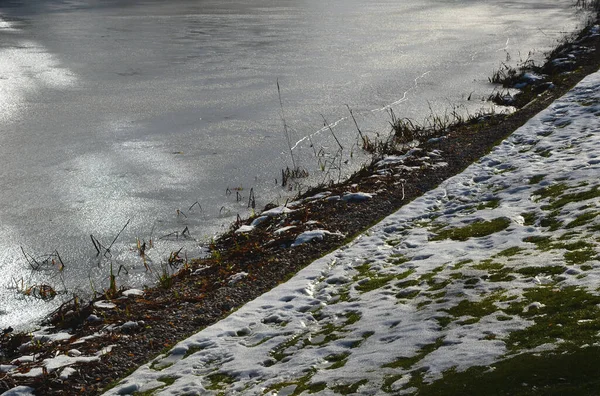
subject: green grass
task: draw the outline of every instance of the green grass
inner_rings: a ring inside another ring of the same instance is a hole
[[[396,279],[396,275],[393,274],[389,275],[373,275],[368,279],[362,282],[354,288],[359,292],[364,293],[372,291],[380,288],[388,284],[391,280]]]
[[[526,249],[516,246],[505,249],[496,255],[498,257],[510,257],[514,256],[518,254],[522,251],[526,250]]]
[[[452,281],[448,279],[438,282],[432,280],[428,282],[429,288],[428,290],[429,292],[441,290],[442,289],[449,285]]]
[[[580,236],[580,232],[576,231],[571,231],[565,233],[558,238],[558,240],[564,241],[566,240],[570,240],[576,237],[578,237]]]
[[[492,209],[498,208],[500,205],[500,200],[499,198],[495,198],[481,203],[476,207],[477,210]]]
[[[558,266],[550,266],[536,267],[530,266],[517,269],[516,272],[522,275],[530,277],[534,277],[540,275],[545,275],[549,276],[554,275],[558,275],[564,273],[567,269],[566,267],[557,265]]]
[[[521,215],[524,219],[524,225],[528,226],[533,225],[534,225],[537,219],[537,215],[534,213],[521,213]]]
[[[484,260],[481,262],[477,264],[472,266],[474,269],[488,271],[501,270],[504,266],[504,265],[500,263],[496,263],[489,259],[488,260]]]
[[[573,349],[585,344],[591,345],[600,340],[599,334],[600,330],[600,297],[580,288],[573,286],[569,286],[561,289],[550,287],[535,287],[524,292],[524,301],[514,301],[504,310],[507,315],[518,315],[534,321],[534,324],[524,329],[511,332],[506,340],[507,348],[512,351],[534,348],[542,344],[561,342],[556,346],[560,349]],[[538,309],[531,309],[524,313],[523,309],[533,302],[538,302],[543,305]]]
[[[552,245],[552,241],[551,237],[547,236],[531,236],[523,239],[524,242],[527,242],[532,243],[536,245],[537,249],[544,251],[550,250]]]
[[[389,256],[388,262],[389,262],[393,265],[400,265],[405,263],[411,260],[412,259],[401,254],[393,254]]]
[[[340,354],[334,355],[329,355],[325,357],[325,360],[331,363],[333,364],[325,368],[329,370],[340,368],[344,366],[347,362],[349,355],[350,357],[350,352],[345,352]]]
[[[435,241],[449,239],[459,241],[464,241],[474,237],[482,237],[490,235],[503,230],[509,227],[511,223],[510,219],[503,217],[487,221],[479,220],[463,227],[446,229],[440,230],[437,235],[433,236],[430,240]]]
[[[153,395],[156,391],[168,386],[172,385],[178,378],[179,377],[164,376],[157,378],[157,380],[162,382],[166,384],[143,392],[134,392],[133,395],[136,396],[149,396]]]
[[[407,280],[396,283],[395,286],[399,288],[404,288],[412,286],[416,286],[420,284],[421,282],[420,280],[414,279],[410,279],[412,280]]]
[[[368,383],[368,380],[364,379],[363,379],[351,384],[338,384],[331,386],[330,387],[331,390],[342,395],[348,395],[357,393],[360,386],[364,385]]]
[[[481,277],[491,282],[495,282],[510,281],[516,278],[510,274],[514,271],[509,268],[505,268],[504,264],[493,262],[490,258],[472,266],[472,268],[479,270],[485,271],[488,273]],[[465,285],[473,285],[479,282],[479,278],[471,278],[465,281]]]
[[[586,212],[580,215],[574,220],[565,225],[565,228],[569,229],[581,226],[589,223],[595,218],[600,215],[600,212]]]
[[[455,269],[459,269],[461,268],[465,265],[473,262],[473,260],[471,259],[467,259],[459,261],[457,263],[453,265],[454,270]]]
[[[288,381],[275,384],[271,386],[264,390],[264,394],[265,394],[275,390],[275,394],[279,393],[282,389],[287,387],[296,386],[291,393],[286,393],[292,396],[303,394],[303,392],[310,394],[321,392],[327,388],[327,384],[324,382],[309,383],[311,379],[317,371],[314,369],[310,369],[305,375],[301,377],[294,381]]]
[[[454,318],[450,316],[439,316],[434,318],[439,324],[441,328],[445,328],[449,324],[454,321]]]
[[[355,323],[359,321],[362,316],[361,312],[355,311],[349,311],[351,312],[346,312],[344,315],[346,319],[345,324],[344,322],[344,327]]]
[[[542,236],[533,236],[522,239],[525,242],[535,243],[539,250],[546,251],[554,249],[564,249],[568,251],[564,254],[564,258],[567,264],[582,264],[598,258],[598,255],[595,251],[595,245],[589,242],[580,240],[575,242],[568,243],[562,242],[553,242],[550,237]],[[567,236],[576,236],[576,234],[569,234],[569,233],[560,238],[568,240]]]
[[[600,190],[598,186],[595,186],[589,190],[581,192],[570,194],[565,194],[555,201],[550,204],[550,209],[559,209],[570,203],[580,202],[600,197]]]
[[[474,317],[477,321],[483,317],[493,313],[500,309],[495,304],[500,295],[496,294],[487,297],[480,301],[461,300],[457,305],[446,310],[446,312],[455,317],[469,316]]]
[[[340,297],[336,300],[328,302],[329,305],[334,305],[341,302],[345,302],[350,301],[350,291],[348,286],[344,286],[339,288],[339,293],[335,295],[332,296],[335,297]]]
[[[420,294],[420,290],[404,290],[399,292],[395,295],[395,297],[401,300],[406,299],[413,299],[419,295]]]
[[[302,334],[294,335],[286,341],[276,346],[270,353],[271,357],[278,362],[290,355],[286,351],[287,348],[294,346],[301,340]]]
[[[183,357],[183,359],[184,359],[195,353],[204,349],[204,347],[196,345],[193,345],[188,348]]]
[[[541,218],[539,223],[541,227],[546,227],[550,230],[548,231],[553,231],[557,230],[563,226],[562,222],[558,219],[558,215],[561,214],[557,211],[552,212],[546,216]]]
[[[516,277],[512,275],[512,269],[508,268],[503,268],[503,269],[496,271],[491,271],[489,276],[488,276],[487,280],[491,282],[509,282],[515,279],[516,279]]]
[[[408,369],[416,363],[421,360],[426,356],[436,350],[443,345],[444,337],[440,337],[433,343],[425,345],[418,351],[416,355],[409,357],[398,357],[393,361],[385,364],[381,367],[388,368],[399,368]]]
[[[571,243],[558,243],[554,245],[553,244],[553,248],[560,249],[565,249],[569,251],[584,250],[592,250],[596,246],[595,245],[585,241],[579,241]]]
[[[498,321],[508,321],[513,319],[513,317],[504,315],[498,315],[497,318]]]
[[[554,353],[534,354],[523,354],[504,360],[489,367],[473,367],[461,372],[454,370],[445,371],[443,378],[430,384],[416,384],[418,390],[414,393],[420,396],[453,396],[474,395],[523,396],[527,395],[536,396],[572,396],[597,395],[600,388],[600,347],[593,347],[577,350],[567,354]]]
[[[598,258],[598,254],[594,250],[590,249],[584,249],[586,250],[569,251],[564,254],[564,258],[567,264],[583,264],[589,261],[594,260]]]
[[[369,269],[368,264],[364,264],[358,267],[354,267],[360,271],[358,275],[354,277],[354,281],[360,281],[360,283],[354,287],[358,292],[365,293],[375,290],[387,285],[393,280],[401,280],[406,278],[415,272],[413,269],[405,271],[399,274],[389,274],[383,275]]]
[[[227,374],[223,373],[215,373],[207,376],[207,378],[210,382],[210,384],[206,385],[206,389],[213,390],[222,390],[235,381],[235,378]]]
[[[534,176],[530,178],[529,183],[530,185],[534,184],[538,184],[540,182],[544,179],[546,175],[542,174],[538,174],[540,175],[534,175]]]
[[[539,189],[533,192],[533,195],[539,196],[539,199],[554,198],[560,196],[564,191],[568,189],[568,186],[564,183],[560,183]]]

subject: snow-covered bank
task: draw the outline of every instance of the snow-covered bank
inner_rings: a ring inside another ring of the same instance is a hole
[[[111,1],[0,1],[0,117],[3,121],[0,142],[2,169],[0,173],[0,264],[6,276],[0,279],[0,327],[27,331],[75,292],[83,298],[108,285],[109,267],[124,265],[117,283],[140,287],[156,281],[145,263],[155,271],[179,248],[191,258],[201,255],[214,234],[221,235],[238,216],[250,215],[247,203],[251,190],[257,207],[286,201],[287,192],[274,183],[281,169],[292,165],[282,126],[276,81],[281,83],[281,96],[297,163],[307,169],[316,184],[333,177],[321,163],[331,161],[338,147],[328,127],[323,129],[322,113],[344,147],[344,173],[349,174],[371,158],[356,147],[357,130],[345,104],[350,105],[362,132],[371,136],[389,131],[387,109],[393,109],[398,116],[421,120],[432,111],[443,113],[450,103],[473,112],[486,105],[478,99],[490,95],[489,74],[511,55],[514,65],[531,50],[540,61],[561,37],[585,23],[573,6],[574,0],[419,1],[371,0],[296,1],[260,0],[241,2],[233,0]],[[52,252],[60,252],[65,271],[33,274],[20,247],[41,262]],[[33,285],[48,285],[58,292],[52,302],[21,297]],[[99,261],[89,235],[108,246],[125,224],[129,224],[112,246],[110,259]],[[138,240],[148,242],[143,261],[136,246]]]
[[[250,303],[222,321],[177,344],[170,352],[143,366],[106,394],[126,394],[154,389],[156,395],[217,393],[236,394],[299,394],[308,389],[327,395],[352,390],[362,394],[412,391],[420,378],[434,380],[453,367],[462,370],[475,365],[488,365],[507,355],[532,350],[579,347],[582,337],[573,338],[572,326],[578,327],[588,345],[598,341],[598,316],[578,316],[569,321],[554,323],[561,331],[527,337],[551,312],[543,311],[551,302],[545,293],[568,295],[576,285],[593,303],[600,274],[599,248],[600,210],[600,73],[595,73],[528,123],[475,165],[403,208],[357,238],[353,243],[314,262],[286,283]]]

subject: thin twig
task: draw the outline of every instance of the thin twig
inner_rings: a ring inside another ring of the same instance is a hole
[[[324,121],[324,126],[328,127],[328,128],[338,145],[341,150],[345,149],[343,147],[334,133],[332,127],[331,128],[331,124],[328,123],[323,114],[321,114],[322,117]]]
[[[130,223],[131,219],[129,219],[123,227],[115,237],[108,248],[106,249],[105,256],[106,254],[106,253],[110,252],[110,250],[118,238],[128,225]]]
[[[294,156],[288,128],[287,124],[285,120],[283,104],[281,94],[278,78],[276,82],[277,86],[278,95],[281,111],[281,118],[283,123],[284,131],[288,146],[293,167],[295,169],[297,168]]]
[[[198,201],[197,201],[195,202],[189,207],[188,211],[191,211],[194,207],[195,206],[197,205],[202,213],[202,208]]]
[[[363,143],[365,143],[365,137],[362,133],[353,114],[353,112],[351,108],[350,108],[348,104],[346,104],[346,108],[347,107],[354,122]]]
[[[250,190],[248,201],[248,208],[250,208],[255,209],[256,205],[256,202],[254,192],[252,187]]]

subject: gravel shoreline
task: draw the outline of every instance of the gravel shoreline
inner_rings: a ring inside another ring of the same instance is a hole
[[[20,385],[32,387],[36,394],[97,394],[178,341],[219,320],[237,308],[290,278],[296,272],[324,254],[339,247],[405,204],[436,186],[442,181],[460,172],[589,74],[597,71],[600,65],[600,32],[589,28],[563,50],[554,51],[540,71],[551,76],[552,89],[548,85],[539,93],[541,83],[527,87],[518,102],[520,109],[509,116],[496,116],[458,125],[448,130],[444,139],[429,143],[409,152],[399,152],[397,161],[383,162],[375,161],[343,183],[312,190],[306,193],[292,205],[274,211],[248,232],[238,232],[241,226],[249,226],[253,219],[238,222],[211,246],[212,257],[185,264],[174,277],[164,280],[162,285],[144,290],[143,295],[125,295],[118,293],[110,298],[113,308],[100,308],[98,304],[66,305],[49,320],[55,334],[68,331],[69,337],[54,341],[26,334],[14,334],[7,330],[0,339],[0,391],[5,391]],[[61,370],[41,369],[43,361],[61,354],[95,357],[88,363],[79,362],[71,365],[72,371],[67,378],[61,378]],[[301,233],[321,237],[318,241],[291,247]],[[31,361],[15,361],[24,355],[34,356]],[[41,370],[41,375],[27,377],[37,369]],[[3,366],[17,368],[4,373]]]

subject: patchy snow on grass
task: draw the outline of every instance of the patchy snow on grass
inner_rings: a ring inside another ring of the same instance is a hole
[[[111,395],[147,392],[158,395],[186,394],[271,395],[313,393],[410,394],[450,370],[462,371],[470,367],[489,365],[511,354],[573,347],[600,342],[600,325],[597,286],[600,282],[600,178],[600,73],[595,73],[526,124],[484,158],[430,192],[408,204],[348,244],[309,265],[285,283],[249,303],[221,321],[188,338],[133,373],[105,394]],[[561,297],[580,302],[584,308],[571,318],[556,317]],[[293,247],[330,232],[316,229],[299,235]],[[550,322],[554,332],[528,337],[529,332],[548,328]]]

